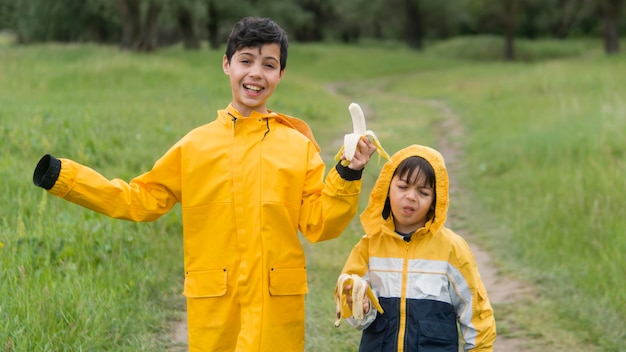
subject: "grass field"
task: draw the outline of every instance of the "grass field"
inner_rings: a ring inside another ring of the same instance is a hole
[[[346,106],[353,100],[367,107],[368,127],[375,131],[390,154],[411,143],[437,145],[433,129],[444,116],[426,101],[437,100],[457,113],[466,133],[459,141],[465,149],[462,178],[466,191],[451,202],[466,214],[466,224],[506,271],[535,285],[535,296],[529,304],[495,306],[499,329],[504,335],[514,323],[529,341],[537,341],[535,351],[617,351],[626,337],[626,292],[622,288],[626,275],[626,223],[621,210],[626,194],[626,84],[626,61],[622,56],[604,57],[599,42],[522,43],[521,49],[528,61],[508,64],[485,58],[489,50],[476,54],[481,60],[464,57],[465,48],[490,47],[493,38],[464,38],[416,53],[390,43],[352,46],[292,44],[286,74],[270,104],[273,109],[309,120],[330,166],[343,134],[352,129]],[[50,196],[31,184],[32,170],[44,153],[70,158],[90,166],[109,177],[128,179],[149,169],[154,161],[188,130],[213,119],[216,111],[230,102],[228,81],[220,69],[222,52],[187,52],[172,47],[147,56],[123,52],[112,47],[52,44],[17,48],[3,38],[0,42],[0,177],[2,188],[0,215],[0,351],[166,351],[171,322],[181,318],[182,262],[181,225],[178,208],[154,223],[138,224],[110,219]],[[348,327],[333,328],[332,289],[349,250],[362,233],[356,220],[340,239],[314,245],[306,244],[311,292],[307,298],[307,351],[354,351],[360,335]],[[374,160],[366,169],[365,192],[372,184],[380,167]]]

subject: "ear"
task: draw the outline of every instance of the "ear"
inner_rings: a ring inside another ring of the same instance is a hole
[[[227,75],[229,75],[229,71],[230,65],[228,61],[228,59],[226,55],[224,55],[223,58],[223,62],[222,64],[223,68],[223,72]]]
[[[285,69],[282,69],[279,74],[279,81],[282,80],[283,77],[285,72]]]

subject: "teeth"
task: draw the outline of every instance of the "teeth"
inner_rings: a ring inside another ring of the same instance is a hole
[[[250,90],[259,91],[261,90],[261,87],[256,86],[244,85],[245,88]]]
[[[344,137],[344,143],[342,147],[336,155],[334,160],[339,161],[343,153],[345,156],[345,160],[342,160],[342,165],[347,166],[353,158],[358,147],[358,142],[363,138],[371,137],[379,155],[387,160],[391,160],[388,154],[382,147],[380,142],[373,131],[367,130],[363,112],[360,106],[354,102],[349,105],[349,112],[350,112],[353,124],[353,133],[347,134]]]
[[[375,296],[368,283],[359,276],[355,274],[350,275],[345,273],[339,276],[335,290],[334,297],[335,297],[336,313],[335,327],[339,327],[342,318],[354,317],[360,323],[364,317],[363,302],[365,294],[370,299],[372,306],[378,310],[381,314],[385,313],[380,305],[377,297]],[[352,285],[352,292],[348,293],[352,296],[352,309],[346,304],[346,296],[344,293],[344,287],[347,285]]]

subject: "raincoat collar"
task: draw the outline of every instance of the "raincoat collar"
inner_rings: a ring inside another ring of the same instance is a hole
[[[313,135],[312,131],[306,122],[298,118],[268,110],[267,114],[260,113],[255,111],[248,117],[241,116],[241,113],[230,104],[225,110],[218,111],[218,119],[227,124],[231,124],[234,118],[238,119],[242,118],[273,119],[279,123],[298,131],[307,137],[313,144],[319,153],[321,150]]]
[[[383,217],[383,211],[388,195],[390,185],[394,172],[400,163],[405,159],[412,156],[418,156],[423,158],[429,162],[433,168],[435,173],[435,187],[436,195],[435,214],[433,218],[426,223],[424,228],[416,230],[416,234],[422,233],[422,231],[429,232],[434,234],[444,226],[447,217],[447,213],[449,202],[449,182],[448,175],[443,156],[437,151],[429,147],[418,145],[412,145],[399,151],[391,157],[391,160],[385,163],[376,182],[371,191],[368,204],[366,208],[360,216],[361,223],[366,234],[370,235],[381,232],[395,234],[393,219],[393,215],[389,215],[387,218]]]

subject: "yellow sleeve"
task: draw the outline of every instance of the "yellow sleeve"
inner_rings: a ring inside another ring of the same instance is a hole
[[[179,201],[179,194],[180,174],[176,172],[175,152],[168,154],[156,163],[152,170],[128,182],[118,179],[108,179],[93,169],[68,159],[61,159],[61,171],[56,182],[49,192],[71,202],[111,217],[139,222],[154,221],[167,212]]]
[[[325,166],[321,157],[311,143],[309,154],[310,156],[303,194],[299,225],[299,229],[306,238],[313,243],[338,237],[350,222],[356,213],[358,206],[358,200],[362,184],[362,180],[347,181],[342,178],[333,167],[323,181]]]

